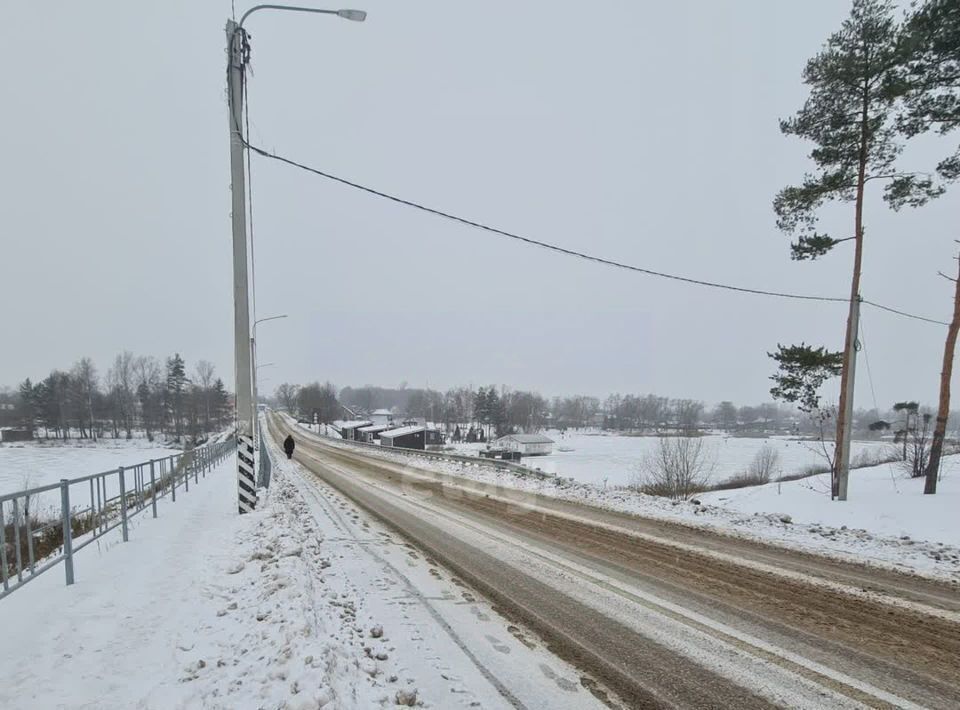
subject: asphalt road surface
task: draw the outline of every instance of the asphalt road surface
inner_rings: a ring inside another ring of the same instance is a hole
[[[296,460],[313,474],[392,527],[489,598],[504,615],[531,628],[557,654],[581,668],[584,684],[612,706],[636,708],[903,707],[960,708],[960,593],[955,586],[831,560],[668,523],[621,514],[467,480],[399,463],[297,430]],[[269,429],[281,439],[292,429],[287,421],[273,415]]]

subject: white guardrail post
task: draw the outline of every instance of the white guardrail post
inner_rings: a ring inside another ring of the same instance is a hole
[[[61,479],[60,485],[61,493],[61,508],[64,564],[65,568],[66,585],[70,585],[74,584],[74,574],[72,544],[72,531],[70,510],[69,487],[69,481],[66,479]]]
[[[122,538],[124,542],[128,542],[127,500],[125,484],[124,467],[120,466],[118,469],[120,493],[121,505]]]
[[[155,476],[155,461],[151,459],[150,464],[151,499],[152,515],[153,518],[157,518],[157,492]]]

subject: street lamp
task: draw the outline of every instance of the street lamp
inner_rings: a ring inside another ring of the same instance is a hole
[[[366,19],[366,12],[361,10],[347,9],[333,10],[284,5],[270,4],[262,4],[253,7],[246,11],[241,17],[238,27],[242,27],[244,22],[248,16],[257,11],[265,9],[321,14],[334,15],[351,21],[362,22]]]
[[[361,22],[367,18],[364,11],[347,9],[331,10],[273,4],[263,4],[252,7],[242,15],[239,23],[229,19],[226,26],[227,52],[227,91],[229,119],[232,208],[231,213],[232,231],[235,352],[238,489],[239,513],[251,512],[256,504],[254,469],[254,440],[256,436],[256,371],[254,357],[256,322],[251,338],[249,302],[246,207],[247,188],[244,173],[244,152],[249,144],[242,132],[242,112],[245,68],[249,60],[249,49],[243,23],[254,12],[267,9],[282,11],[334,15],[347,20]]]

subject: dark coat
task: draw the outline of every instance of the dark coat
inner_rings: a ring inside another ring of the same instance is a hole
[[[292,435],[288,435],[288,437],[284,440],[283,445],[284,450],[289,459],[292,455],[295,447],[295,443]]]

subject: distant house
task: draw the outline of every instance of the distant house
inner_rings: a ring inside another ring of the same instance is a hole
[[[524,456],[547,455],[552,453],[553,440],[543,434],[512,434],[500,438],[492,442],[491,446],[496,449],[517,452]]]
[[[370,414],[369,417],[375,425],[385,424],[389,424],[393,422],[393,413],[388,409],[377,409]]]
[[[31,429],[16,427],[0,427],[0,442],[6,443],[11,442],[31,441],[33,437]]]
[[[360,440],[356,434],[358,429],[371,425],[373,423],[368,420],[355,420],[343,422],[339,427],[342,438],[348,440]]]
[[[395,427],[391,424],[373,424],[371,425],[358,428],[355,432],[356,440],[368,443],[372,443],[380,438],[380,434]]]
[[[443,445],[443,435],[441,431],[434,429],[428,429],[423,426],[406,426],[388,430],[380,432],[380,446],[423,450],[428,445]]]

